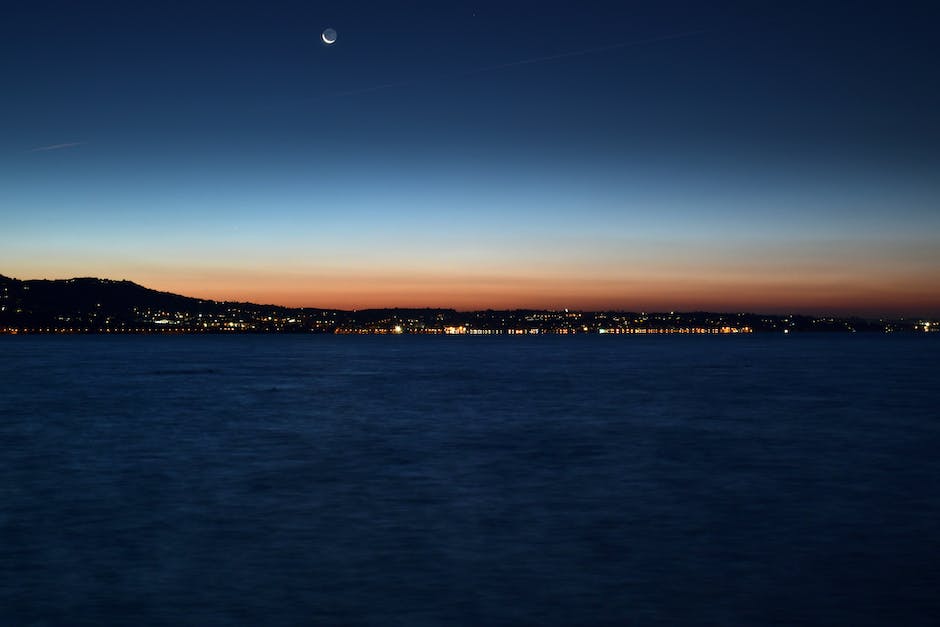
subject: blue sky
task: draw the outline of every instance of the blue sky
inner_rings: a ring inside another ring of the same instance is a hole
[[[640,309],[720,308],[914,315],[940,312],[940,120],[940,94],[934,74],[936,10],[918,4],[868,7],[858,3],[655,3],[244,3],[142,6],[37,2],[15,8],[0,28],[4,49],[0,69],[5,96],[0,105],[0,273],[23,278],[105,276],[198,296],[320,306],[609,307]],[[340,33],[336,45],[323,46],[318,34],[329,25]]]

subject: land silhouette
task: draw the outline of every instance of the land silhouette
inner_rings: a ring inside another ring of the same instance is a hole
[[[114,280],[90,277],[54,280],[20,280],[0,275],[0,333],[131,333],[168,332],[186,333],[255,332],[508,334],[653,333],[856,332],[935,331],[940,329],[939,322],[925,319],[901,320],[871,320],[855,317],[762,314],[749,312],[658,312],[539,310],[530,309],[458,311],[450,308],[390,308],[351,310],[320,308],[298,308],[244,302],[208,300],[154,290],[126,280]]]

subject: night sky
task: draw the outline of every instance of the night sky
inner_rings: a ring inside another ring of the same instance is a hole
[[[106,277],[199,297],[321,307],[443,306],[462,309],[518,307],[653,310],[734,310],[879,315],[940,314],[940,105],[938,9],[934,3],[786,2],[304,2],[7,2],[0,25],[0,274],[22,278]],[[319,33],[335,27],[339,40],[327,47]]]

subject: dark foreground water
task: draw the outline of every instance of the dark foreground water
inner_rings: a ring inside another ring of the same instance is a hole
[[[0,625],[158,624],[169,625],[428,624],[928,624],[940,621],[940,338],[866,336],[764,337],[438,337],[217,336],[213,337],[0,337]]]

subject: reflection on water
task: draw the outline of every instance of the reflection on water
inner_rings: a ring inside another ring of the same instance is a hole
[[[233,337],[0,337],[0,611],[2,624],[437,624],[727,624],[756,623],[927,624],[940,614],[940,455],[940,381],[933,338],[835,336],[722,338],[544,337],[498,338],[245,336]]]

